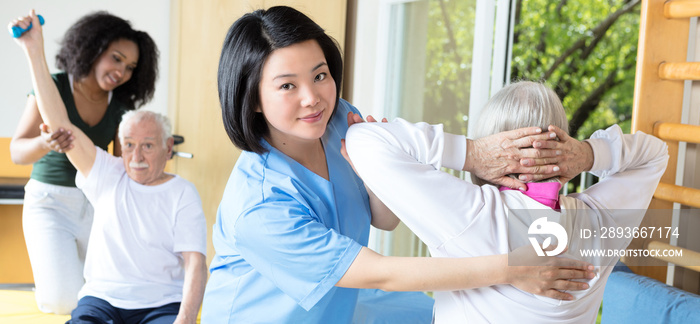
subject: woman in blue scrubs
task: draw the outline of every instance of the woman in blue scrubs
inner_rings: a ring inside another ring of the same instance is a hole
[[[218,82],[224,125],[231,140],[242,152],[231,174],[220,205],[213,231],[213,241],[216,253],[210,268],[211,274],[206,289],[202,314],[202,323],[350,323],[353,317],[359,288],[411,291],[467,289],[497,284],[512,284],[524,290],[563,299],[569,295],[558,290],[583,289],[583,283],[566,280],[589,276],[586,263],[559,258],[547,275],[539,275],[541,268],[507,267],[506,255],[475,258],[414,258],[384,257],[366,248],[370,225],[387,230],[393,230],[399,221],[364,185],[340,153],[341,141],[347,131],[347,114],[360,112],[339,97],[342,74],[342,59],[336,43],[315,23],[303,14],[289,7],[274,7],[247,14],[235,22],[227,34],[220,59]]]

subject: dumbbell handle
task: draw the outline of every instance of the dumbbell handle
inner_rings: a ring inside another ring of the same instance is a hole
[[[22,28],[18,26],[12,26],[11,31],[11,36],[14,38],[18,38],[25,32],[32,28],[32,23],[30,23],[30,25],[25,29]],[[37,15],[40,23],[42,25],[44,25],[45,20],[44,19],[41,15]]]

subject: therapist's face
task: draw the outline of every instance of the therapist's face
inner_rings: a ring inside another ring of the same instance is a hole
[[[262,112],[268,125],[270,133],[268,139],[273,146],[284,145],[290,142],[300,143],[318,140],[324,133],[327,124],[335,107],[336,85],[330,73],[323,51],[315,40],[310,40],[275,50],[268,57],[263,66],[260,88],[260,99],[261,105],[256,112]]]

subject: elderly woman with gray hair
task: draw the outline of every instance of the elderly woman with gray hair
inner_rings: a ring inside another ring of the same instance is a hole
[[[544,253],[540,244],[547,245],[554,234],[558,241],[556,249],[546,252],[549,256],[564,251],[568,258],[582,258],[577,252],[586,249],[624,249],[631,239],[608,240],[578,237],[579,230],[586,229],[600,232],[601,227],[635,227],[639,225],[667,163],[667,146],[659,139],[641,132],[632,135],[623,134],[618,125],[599,131],[583,143],[570,137],[565,131],[568,127],[565,112],[555,93],[543,84],[532,82],[517,82],[503,88],[489,102],[479,118],[476,138],[504,131],[534,126],[549,130],[559,141],[534,141],[534,149],[545,148],[563,151],[574,160],[564,164],[572,167],[561,176],[527,183],[527,189],[519,191],[495,186],[477,178],[471,183],[443,172],[441,167],[469,171],[474,168],[470,154],[478,143],[463,136],[445,133],[441,125],[413,124],[400,119],[390,123],[362,123],[351,126],[346,137],[347,152],[355,169],[368,187],[427,245],[433,257],[472,257],[508,253],[522,246],[531,246],[539,255]],[[509,285],[498,285],[482,288],[448,292],[435,292],[435,323],[594,323],[607,279],[618,257],[586,259],[597,267],[598,276],[589,281],[590,289],[571,293],[575,300],[562,301],[534,295]],[[600,182],[580,193],[559,196],[561,184],[582,171],[591,171],[602,178]],[[517,266],[519,261],[510,257],[508,266]]]

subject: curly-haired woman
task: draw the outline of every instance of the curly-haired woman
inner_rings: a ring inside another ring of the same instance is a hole
[[[23,114],[11,142],[10,151],[13,162],[19,164],[34,164],[31,178],[26,187],[23,212],[23,230],[34,277],[37,303],[40,310],[47,313],[68,314],[77,304],[78,292],[83,284],[83,268],[87,244],[93,217],[93,209],[83,194],[75,185],[76,170],[63,153],[72,147],[73,134],[62,129],[48,130],[42,123],[34,93],[30,93]],[[56,58],[57,67],[64,72],[52,75],[67,109],[71,122],[87,134],[96,145],[104,149],[114,140],[114,155],[120,155],[121,150],[116,137],[118,124],[124,111],[136,109],[152,99],[158,71],[157,64],[159,53],[153,40],[147,33],[133,29],[128,21],[105,12],[96,12],[83,17],[66,31]],[[24,22],[12,22],[24,28]]]

